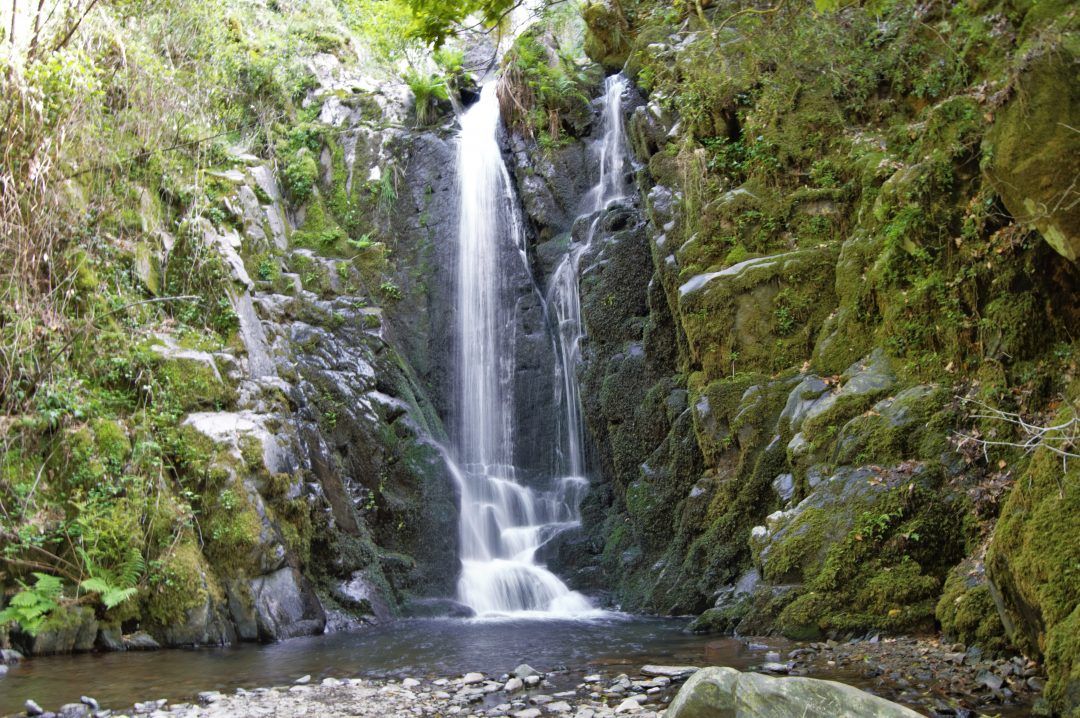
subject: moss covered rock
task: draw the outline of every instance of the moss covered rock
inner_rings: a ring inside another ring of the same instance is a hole
[[[1017,80],[1012,100],[1002,109],[986,139],[986,152],[992,159],[989,176],[1009,211],[1020,221],[1034,225],[1046,241],[1063,256],[1075,262],[1080,260],[1080,204],[1075,199],[1075,181],[1080,172],[1080,135],[1075,128],[1080,112],[1080,85],[1075,80],[1080,64],[1077,54],[1078,45],[1074,39],[1051,45],[1041,44],[1030,50]]]
[[[1060,455],[1042,447],[1034,455],[1027,469],[1018,479],[1001,512],[987,556],[987,571],[994,588],[1002,620],[1013,641],[1027,652],[1044,658],[1049,678],[1045,696],[1055,710],[1070,715],[1080,715],[1080,644],[1077,615],[1080,610],[1080,462],[1070,461],[1064,464]],[[1055,425],[1064,424],[1078,415],[1074,406],[1064,406],[1052,420]],[[1071,393],[1074,402],[1080,390],[1075,381]]]
[[[819,327],[832,309],[833,269],[836,255],[829,249],[810,249],[746,260],[726,268],[686,278],[679,288],[679,315],[689,345],[691,362],[709,377],[718,377],[742,370],[775,371],[801,360],[806,356]],[[802,316],[796,316],[789,307],[791,298],[803,295],[809,300],[798,304],[807,310]]]

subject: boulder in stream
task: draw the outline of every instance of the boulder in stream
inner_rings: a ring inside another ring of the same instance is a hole
[[[710,667],[698,671],[677,694],[666,714],[666,718],[798,718],[809,715],[832,716],[836,718],[914,718],[921,715],[912,710],[844,684],[832,681],[800,677],[770,677],[754,673],[743,673],[728,667]]]

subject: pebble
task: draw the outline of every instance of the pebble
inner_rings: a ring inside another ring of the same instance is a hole
[[[44,714],[44,711],[41,706],[31,699],[27,699],[24,705],[25,711],[28,716],[39,716]]]
[[[147,715],[152,718],[347,718],[362,716],[389,718],[421,718],[440,715],[461,718],[612,718],[625,715],[635,718],[658,718],[680,683],[699,669],[691,666],[644,666],[636,676],[590,674],[574,689],[528,696],[522,690],[546,684],[541,673],[524,664],[495,681],[472,671],[455,680],[441,678],[425,681],[410,677],[394,681],[328,678],[315,685],[307,675],[287,686],[251,690],[237,689],[234,696],[211,690],[198,694],[198,706],[169,704],[164,700],[140,703],[118,716]],[[1037,665],[1025,658],[972,657],[972,651],[950,651],[952,645],[937,646],[932,640],[880,638],[878,644],[865,641],[814,644],[787,652],[787,662],[765,661],[759,670],[783,674],[822,675],[825,661],[873,680],[877,692],[936,711],[960,701],[995,713],[995,707],[1015,697],[1030,703],[1031,696],[1043,688]],[[93,699],[85,697],[83,703],[63,706],[57,718],[89,718]],[[27,702],[28,715],[53,717],[31,702]],[[568,676],[561,685],[557,676],[567,670],[558,669],[551,680],[558,687],[575,684]],[[962,666],[945,658],[950,653],[963,656]],[[107,718],[111,712],[93,709],[94,718]],[[770,650],[764,658],[780,658],[781,652]],[[928,684],[934,684],[937,696],[929,698]],[[941,699],[950,701],[934,707],[929,702]]]

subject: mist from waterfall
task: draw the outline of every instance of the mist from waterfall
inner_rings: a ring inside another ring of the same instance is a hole
[[[579,505],[587,488],[583,427],[575,373],[582,331],[576,268],[587,243],[571,249],[556,275],[549,296],[559,328],[560,361],[556,371],[566,417],[560,441],[560,475],[552,477],[546,491],[521,484],[514,466],[514,442],[530,440],[516,435],[514,418],[515,308],[506,278],[514,274],[504,263],[521,261],[528,270],[522,221],[498,140],[500,117],[494,82],[483,87],[479,101],[461,116],[457,163],[460,198],[457,274],[457,399],[455,461],[448,462],[461,490],[460,523],[461,574],[457,598],[481,616],[585,616],[599,613],[582,594],[570,590],[558,577],[536,562],[536,551],[560,531],[580,524]],[[602,122],[603,138],[598,144],[600,180],[583,202],[591,215],[618,196],[625,156],[620,102],[623,80],[608,80]],[[587,239],[595,233],[597,218]]]

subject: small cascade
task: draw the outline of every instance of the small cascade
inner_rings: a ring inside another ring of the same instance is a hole
[[[462,115],[457,164],[460,198],[457,280],[457,460],[447,462],[460,488],[460,545],[462,572],[458,586],[458,599],[481,615],[538,615],[579,616],[594,610],[588,600],[535,561],[535,551],[556,533],[578,522],[578,505],[588,482],[578,474],[556,480],[547,491],[537,491],[518,482],[514,465],[514,370],[515,315],[505,284],[506,261],[525,261],[523,228],[510,180],[498,143],[500,117],[494,83],[484,86],[479,101]]]
[[[597,147],[599,178],[584,200],[584,216],[593,216],[592,221],[583,241],[571,247],[553,274],[548,292],[547,303],[553,310],[558,329],[562,399],[565,423],[563,461],[570,476],[583,477],[585,472],[584,428],[576,369],[581,359],[581,342],[584,337],[578,277],[581,257],[591,244],[599,228],[604,210],[609,204],[623,197],[624,173],[627,159],[625,130],[622,113],[622,97],[627,87],[623,75],[613,75],[606,80],[601,123],[601,136]]]

